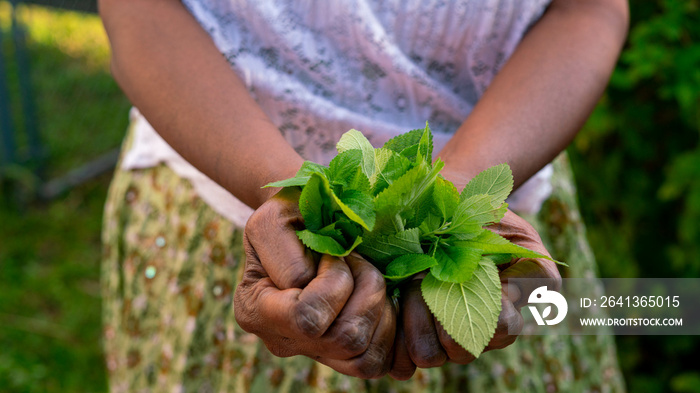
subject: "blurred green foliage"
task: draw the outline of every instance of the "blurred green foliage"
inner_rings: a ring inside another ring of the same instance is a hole
[[[582,209],[592,246],[596,253],[602,275],[608,277],[700,277],[700,80],[700,0],[631,0],[631,27],[628,41],[605,95],[570,149],[579,188]],[[648,337],[618,337],[620,360],[631,391],[658,392],[700,392],[700,375],[694,354],[700,347],[700,337]]]
[[[21,181],[13,187],[0,187],[0,392],[93,392],[106,390],[106,378],[101,346],[99,269],[101,214],[110,176],[106,175],[92,181],[53,201],[26,205],[17,204],[10,191],[36,187],[37,178],[15,165],[10,176]],[[109,50],[105,33],[97,16],[58,11],[40,7],[18,7],[18,16],[28,30],[27,45],[31,59],[31,74],[42,139],[47,151],[45,175],[49,178],[57,177],[119,145],[127,124],[128,103],[109,74]],[[20,130],[23,126],[14,50],[9,38],[10,10],[8,2],[0,1],[0,24],[4,40],[0,45],[8,63],[7,78],[11,92],[15,127]],[[19,156],[23,156],[21,136],[18,132]]]
[[[700,0],[631,0],[632,23],[629,40],[606,93],[590,119],[569,150],[577,177],[582,208],[603,277],[699,277],[700,267]],[[99,264],[101,212],[110,176],[104,176],[75,189],[55,201],[20,207],[0,192],[0,392],[104,391],[106,387],[100,340]],[[36,7],[20,7],[20,18],[28,28],[33,84],[43,140],[48,150],[47,176],[55,177],[118,145],[126,125],[128,104],[108,74],[108,44],[97,17]],[[625,337],[617,337],[620,360],[630,392],[700,392],[700,377],[693,354],[700,349],[698,336]],[[9,27],[9,4],[0,0],[0,27],[6,33]],[[14,49],[5,41],[0,46],[9,59]],[[18,95],[16,84],[11,85],[13,95]],[[21,128],[22,118],[17,115],[16,124]],[[16,71],[9,67],[10,81]]]

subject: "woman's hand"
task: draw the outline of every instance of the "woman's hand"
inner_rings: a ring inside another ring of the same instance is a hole
[[[413,278],[402,294],[401,310],[394,349],[394,359],[390,375],[396,379],[405,380],[412,376],[416,367],[427,368],[440,366],[447,362],[466,364],[474,360],[474,356],[465,350],[449,336],[429,310],[422,297],[420,286],[424,274]],[[502,285],[502,307],[494,336],[484,351],[502,349],[513,343],[522,327],[523,319],[519,309],[526,304],[529,294],[536,288],[527,286],[528,280],[517,280],[517,284],[508,282],[510,278],[535,278],[538,286],[545,282],[551,288],[559,290],[561,282],[561,277],[554,262],[544,259],[531,259],[519,258],[506,265],[499,265],[503,269],[499,273]],[[545,255],[549,255],[535,229],[523,219],[508,210],[502,221],[487,228],[514,243]]]
[[[299,191],[284,189],[258,208],[246,225],[244,238],[246,265],[242,279],[235,292],[234,303],[236,320],[243,329],[259,336],[274,355],[282,357],[305,355],[345,374],[366,379],[380,377],[386,374],[391,366],[396,325],[396,310],[386,295],[385,279],[376,268],[357,254],[341,258],[325,255],[318,260],[304,247],[295,234],[295,230],[304,227],[298,208]]]

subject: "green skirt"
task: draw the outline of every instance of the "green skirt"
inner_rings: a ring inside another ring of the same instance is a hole
[[[608,335],[588,336],[555,335],[521,337],[507,349],[487,352],[469,366],[449,365],[432,369],[419,369],[409,381],[399,382],[389,377],[368,381],[342,375],[305,357],[278,358],[270,354],[258,338],[241,330],[235,322],[232,297],[244,264],[242,230],[215,212],[199,198],[190,184],[163,164],[153,168],[129,171],[117,169],[107,198],[103,228],[104,252],[102,270],[104,343],[110,390],[114,392],[464,392],[624,392],[623,381],[618,367],[613,337]],[[562,272],[562,276],[587,277],[596,275],[595,260],[586,240],[585,231],[576,203],[575,188],[567,159],[563,154],[554,163],[553,193],[537,217],[526,217],[538,229],[554,258],[568,262],[571,267]],[[127,135],[125,147],[132,136]]]

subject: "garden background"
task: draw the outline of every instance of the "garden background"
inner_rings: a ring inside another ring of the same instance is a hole
[[[109,171],[46,201],[30,197],[42,189],[40,180],[57,178],[118,148],[127,124],[128,103],[109,75],[109,48],[100,20],[94,15],[38,6],[18,6],[16,15],[25,28],[36,123],[44,149],[38,153],[29,147],[26,138],[18,134],[17,163],[0,166],[0,392],[101,392],[107,389],[101,349],[99,270],[101,212],[110,178]],[[603,277],[700,277],[700,0],[631,0],[631,33],[607,92],[569,150],[577,178],[579,197],[589,234]],[[619,336],[617,340],[620,362],[630,392],[700,392],[700,377],[696,353],[700,348],[700,336]],[[23,117],[21,85],[12,42],[10,3],[0,0],[0,49],[4,55],[8,85],[14,129],[25,130],[30,123]]]

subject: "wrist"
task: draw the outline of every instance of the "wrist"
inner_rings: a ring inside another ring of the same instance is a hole
[[[266,185],[273,182],[290,178],[295,176],[304,161],[300,156],[297,155],[290,157],[283,163],[279,163],[272,168],[265,174],[258,177],[259,183],[256,194],[256,198],[257,206],[252,206],[256,208],[260,206],[280,191],[280,187],[272,187],[262,188]]]
[[[447,180],[454,184],[458,191],[461,192],[466,185],[475,175],[469,171],[459,167],[454,167],[446,165],[440,173]]]
[[[444,148],[437,156],[446,164],[440,173],[446,179],[453,183],[460,192],[472,178],[478,174],[479,170],[474,163],[464,158],[468,155],[462,154],[450,154],[448,147]]]

